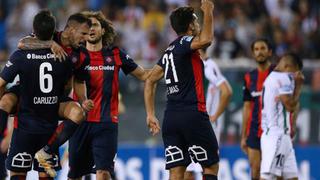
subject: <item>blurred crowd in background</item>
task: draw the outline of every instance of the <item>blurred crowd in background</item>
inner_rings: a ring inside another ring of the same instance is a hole
[[[49,8],[57,18],[57,30],[62,30],[69,15],[84,10],[101,10],[114,24],[118,32],[118,39],[117,43],[131,55],[134,59],[141,61],[143,66],[148,67],[154,64],[158,59],[163,49],[176,37],[175,33],[171,30],[168,17],[171,11],[178,6],[189,5],[195,7],[200,17],[200,0],[83,0],[1,0],[0,9],[0,61],[6,60],[7,55],[15,49],[18,40],[22,37],[32,32],[32,20],[34,15],[42,8]],[[210,50],[210,55],[219,59],[227,61],[232,60],[238,57],[250,57],[250,44],[252,40],[258,37],[267,37],[273,42],[275,55],[280,56],[288,50],[297,52],[303,57],[309,59],[319,59],[320,55],[320,0],[215,0],[215,42],[214,47]]]

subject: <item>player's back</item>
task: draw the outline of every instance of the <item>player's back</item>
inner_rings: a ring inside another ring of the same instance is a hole
[[[2,73],[2,77],[8,82],[18,74],[20,77],[20,97],[18,117],[18,122],[17,126],[23,129],[30,131],[39,132],[43,131],[47,132],[57,125],[58,116],[59,100],[63,97],[64,91],[64,86],[71,76],[72,72],[72,64],[69,59],[63,62],[55,61],[54,56],[50,50],[51,49],[43,49],[39,50],[26,51],[20,50],[16,51],[11,57]]]
[[[204,92],[203,81],[203,63],[199,55],[198,51],[191,49],[192,36],[181,36],[171,43],[158,63],[164,70],[164,76],[167,87],[167,99],[168,97],[167,109],[178,110],[195,110],[199,111],[206,112]]]
[[[262,128],[264,132],[271,129],[283,131],[287,132],[290,128],[290,117],[291,119],[290,113],[286,110],[279,97],[280,95],[289,94],[293,94],[294,85],[292,75],[288,73],[283,72],[279,72],[273,71],[267,78],[264,83],[263,89],[262,100],[263,101],[262,106]]]

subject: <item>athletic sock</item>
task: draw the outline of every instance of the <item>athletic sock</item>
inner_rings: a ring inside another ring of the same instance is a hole
[[[1,109],[0,110],[0,135],[4,135],[4,132],[7,126],[8,119],[8,115],[10,115],[5,111]]]
[[[44,148],[44,151],[47,153],[52,154],[53,152],[57,152],[59,147],[60,146],[66,142],[73,134],[79,125],[76,123],[70,120],[64,120],[56,129],[54,133],[50,139],[48,143]]]
[[[14,175],[10,177],[10,180],[26,180],[26,175]]]
[[[217,176],[215,175],[207,174],[203,174],[203,180],[217,180]]]

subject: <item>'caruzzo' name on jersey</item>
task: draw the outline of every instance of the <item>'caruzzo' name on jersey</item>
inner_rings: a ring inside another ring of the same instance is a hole
[[[57,104],[58,102],[58,98],[57,96],[53,96],[51,97],[34,97],[33,100],[34,100],[34,104]]]

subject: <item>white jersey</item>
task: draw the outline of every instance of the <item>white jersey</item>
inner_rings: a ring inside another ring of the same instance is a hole
[[[280,72],[272,71],[267,78],[264,83],[262,98],[263,98],[262,106],[262,127],[263,131],[267,131],[271,129],[276,129],[281,131],[279,132],[290,133],[291,129],[291,125],[290,121],[291,117],[290,113],[286,110],[284,106],[281,102],[279,98],[280,95],[293,94],[294,90],[294,83],[293,74],[289,73]]]
[[[219,87],[222,83],[226,81],[225,77],[222,74],[216,63],[211,59],[208,59],[208,60],[204,62],[205,72],[205,77],[208,79],[209,83],[207,91],[206,101],[206,105],[207,109],[209,115],[213,115],[216,111],[219,103],[220,97],[220,92]]]

